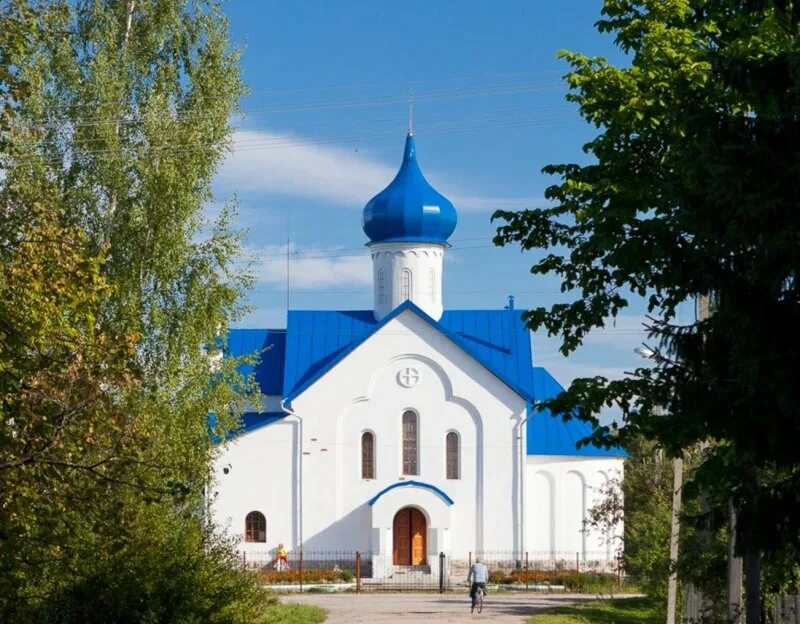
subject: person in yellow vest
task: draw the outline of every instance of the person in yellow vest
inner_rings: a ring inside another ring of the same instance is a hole
[[[289,570],[291,569],[288,560],[288,552],[284,546],[281,542],[278,546],[276,553],[276,561],[273,567],[278,571]]]

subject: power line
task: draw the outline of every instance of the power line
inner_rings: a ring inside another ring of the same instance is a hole
[[[389,329],[383,328],[375,333],[375,326],[371,325],[361,329],[350,330],[345,332],[335,329],[321,329],[317,330],[303,329],[292,329],[291,334],[299,336],[318,336],[329,335],[340,336],[344,333],[351,335],[354,341],[364,338],[368,336],[372,339],[393,336],[458,336],[466,338],[474,337],[466,331],[439,331],[434,329],[421,331]],[[637,336],[649,333],[648,329],[632,329],[598,328],[588,331],[583,338],[606,334]],[[273,334],[286,334],[289,330],[283,327],[268,328]],[[295,309],[290,312],[327,312],[330,310],[301,310]],[[372,312],[371,308],[362,310],[336,310],[340,312]],[[236,327],[235,330],[246,329],[265,329],[261,328]],[[493,312],[503,312],[503,310],[489,310]],[[498,344],[503,344],[503,341],[498,341]]]
[[[346,98],[299,102],[257,107],[243,110],[243,114],[300,112],[347,108],[389,105],[408,102],[406,94],[361,98]],[[434,91],[415,95],[415,101],[432,101],[486,96],[509,95],[562,88],[564,83],[557,81],[541,83],[514,83]],[[73,128],[88,127],[106,124],[123,125],[135,124],[153,118],[153,115],[134,115],[112,116],[106,117],[99,115],[85,117],[82,121],[67,119],[49,121],[45,119],[29,122],[29,125],[39,127],[56,127],[66,124]],[[175,121],[188,121],[208,117],[207,113],[199,112],[182,114],[178,111],[166,114]],[[158,115],[164,115],[163,111]]]
[[[62,159],[54,158],[46,160],[49,164],[66,166],[71,160],[90,155],[100,156],[112,153],[121,157],[130,157],[131,153],[138,151],[151,155],[162,153],[168,156],[182,155],[215,150],[226,153],[232,153],[301,147],[335,143],[345,143],[353,141],[397,137],[397,129],[382,132],[356,134],[325,140],[292,140],[279,143],[253,144],[242,147],[235,146],[227,148],[220,144],[171,147],[131,146],[123,151],[111,148],[95,150],[75,150],[74,153],[65,154]],[[580,120],[572,116],[550,118],[539,118],[533,121],[475,125],[441,130],[425,130],[425,135],[434,135],[529,127],[559,123],[574,123]]]
[[[376,325],[370,325],[360,329],[351,329],[343,331],[332,329],[294,329],[290,332],[294,335],[341,335],[345,333],[351,335],[354,341],[368,336],[371,338],[391,336],[412,336],[437,335],[444,336],[451,335],[469,338],[473,335],[465,331],[439,331],[434,329],[418,331],[412,330],[394,330],[383,328],[374,333]],[[585,337],[600,334],[629,335],[640,335],[650,333],[646,328],[639,329],[596,328],[589,331]],[[284,334],[289,331],[285,328],[269,328],[270,332]],[[290,312],[325,312],[330,310],[315,310],[311,309],[305,310],[294,309]],[[341,312],[372,312],[371,308],[362,310],[341,310]],[[503,310],[490,310],[503,314]],[[255,329],[253,328],[233,328],[237,329]],[[497,343],[502,345],[502,340]],[[513,311],[525,311],[523,309]],[[478,309],[474,311],[484,311]]]
[[[528,77],[562,75],[563,70],[547,70],[535,72],[528,71],[473,75],[469,76],[455,76],[428,79],[424,80],[388,81],[343,85],[329,85],[313,87],[259,90],[252,90],[242,97],[247,98],[256,95],[280,95],[300,93],[308,93],[338,91],[349,91],[369,88],[411,86],[426,84],[465,81],[470,80],[475,81],[528,76]],[[120,102],[101,102],[93,102],[55,105],[51,108],[91,108],[95,109],[106,106],[117,106]],[[204,95],[196,97],[201,101],[219,99],[227,96]]]
[[[327,138],[337,138],[343,136],[356,138],[359,134],[367,135],[378,132],[396,134],[398,129],[397,117],[359,121],[359,128],[373,124],[387,123],[391,125],[382,128],[377,127],[353,130],[352,120],[336,120],[298,126],[293,126],[292,132],[323,128],[332,128],[329,132],[315,133],[314,137],[309,139],[295,135],[280,135],[274,126],[250,126],[234,129],[234,133],[239,132],[271,131],[275,134],[253,139],[236,139],[236,145],[242,147],[257,143],[278,144],[304,142],[308,140],[321,141]],[[487,111],[460,119],[454,121],[452,114],[428,114],[423,117],[422,127],[426,133],[433,131],[459,127],[464,124],[470,123],[538,121],[546,121],[550,118],[540,116],[544,112],[561,112],[572,111],[568,103],[548,106],[503,108]],[[77,139],[74,144],[78,146],[83,146],[105,142],[105,137]],[[166,144],[157,148],[167,148],[177,144]],[[188,146],[186,142],[180,146]]]
[[[306,252],[291,252],[291,258],[301,258],[307,255],[311,254],[315,255],[320,254],[345,252],[354,251],[364,251],[365,247],[364,245],[357,247],[343,248],[339,247],[323,248]],[[484,236],[480,237],[472,237],[453,239],[452,242],[456,243],[472,241],[486,241],[488,237]],[[260,258],[269,257],[276,257],[285,258],[285,251],[282,250],[273,254],[259,255]],[[454,246],[450,246],[453,248],[458,248]]]
[[[546,290],[533,290],[521,291],[513,289],[493,290],[455,290],[445,289],[444,295],[457,294],[487,294],[508,295],[512,290],[514,295],[529,294],[559,294],[562,292],[558,289]],[[372,294],[374,289],[345,290],[333,289],[292,289],[292,294],[322,294],[331,295],[354,294]],[[285,294],[285,288],[283,289],[252,289],[247,291],[262,294]]]
[[[305,255],[301,260],[328,259],[359,258],[369,259],[369,253],[344,253],[339,255],[332,253],[321,253],[318,255]],[[251,260],[241,259],[232,261],[237,264],[258,264],[264,262],[285,262],[286,256],[286,251],[279,254],[272,254],[266,259],[256,257]],[[479,245],[459,247],[453,247],[448,251],[453,252],[480,249],[502,249],[492,244],[486,245]],[[314,252],[307,252],[310,254]]]

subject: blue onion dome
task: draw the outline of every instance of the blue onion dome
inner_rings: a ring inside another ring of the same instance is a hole
[[[434,189],[426,180],[417,163],[414,138],[410,132],[406,139],[403,162],[393,181],[382,191],[368,202],[363,211],[362,228],[372,242],[405,242],[446,244],[448,238],[453,232],[457,223],[457,213],[452,203]]]

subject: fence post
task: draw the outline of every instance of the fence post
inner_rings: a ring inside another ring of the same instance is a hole
[[[242,565],[243,569],[246,569],[247,564],[246,555],[246,551],[243,551],[242,554]]]
[[[444,552],[440,552],[439,557],[439,590],[440,594],[444,593],[444,582],[445,576],[444,572],[445,560],[445,556]]]
[[[359,594],[361,586],[361,555],[360,551],[356,551],[355,571],[356,573],[356,593]]]
[[[617,558],[617,587],[618,591],[621,591],[621,575],[622,557],[620,553]]]
[[[471,569],[472,561],[472,551],[469,551],[468,560],[468,564]]]
[[[527,593],[529,589],[528,584],[529,586],[529,554],[526,550],[525,555],[525,589],[526,593]]]
[[[576,552],[576,573],[580,574],[580,566],[579,557],[580,553],[578,552]]]
[[[301,593],[303,589],[303,551],[301,548],[299,558],[299,586]]]

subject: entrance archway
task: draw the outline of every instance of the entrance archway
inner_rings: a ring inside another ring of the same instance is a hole
[[[393,524],[393,564],[418,566],[427,564],[427,539],[427,523],[424,515],[418,509],[411,507],[405,507],[395,514]]]

